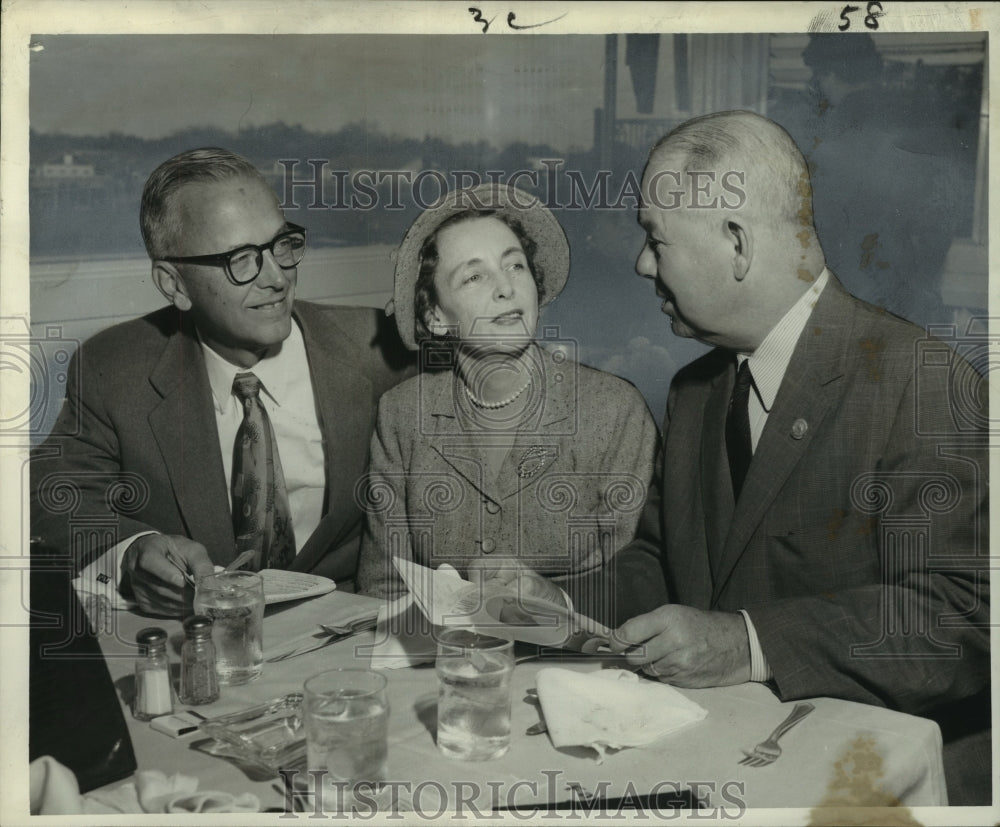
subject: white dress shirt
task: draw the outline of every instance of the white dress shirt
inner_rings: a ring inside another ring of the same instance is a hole
[[[829,271],[824,269],[820,276],[778,322],[752,354],[737,354],[737,368],[744,360],[748,362],[753,380],[752,387],[754,392],[750,394],[748,404],[752,449],[756,449],[794,350],[818,299],[829,280]],[[761,648],[755,629],[748,613],[740,609],[746,623],[750,647],[752,681],[764,681],[772,678],[772,673]]]
[[[291,332],[278,353],[260,360],[251,370],[262,382],[261,401],[272,423],[286,484],[297,552],[311,535],[322,517],[326,478],[324,450],[303,336],[297,324],[292,324]],[[235,374],[248,371],[230,363],[201,341],[211,389],[224,471],[227,481],[231,479],[235,436],[243,417],[242,407],[231,391]],[[137,538],[151,532],[144,532],[129,537],[108,550],[83,570],[74,583],[78,590],[106,596],[116,606],[129,605],[117,592],[122,560],[127,549]],[[227,484],[230,507],[232,495]]]

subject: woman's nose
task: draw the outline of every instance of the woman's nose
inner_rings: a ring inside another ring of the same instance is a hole
[[[501,268],[494,276],[494,299],[508,299],[512,297],[514,293],[514,289],[513,282],[508,273]]]

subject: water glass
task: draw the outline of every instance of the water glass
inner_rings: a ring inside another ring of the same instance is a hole
[[[447,756],[470,761],[483,761],[500,757],[509,750],[511,727],[511,679],[514,663],[512,642],[480,634],[467,629],[449,629],[438,634],[436,667],[439,683],[437,742],[439,750]]]
[[[325,770],[324,786],[368,784],[376,785],[386,780],[389,706],[386,695],[386,677],[379,672],[363,669],[334,669],[317,674],[305,681],[303,706],[307,740],[307,770]]]
[[[263,666],[263,612],[264,608],[263,581],[259,574],[247,571],[217,572],[200,578],[196,586],[193,612],[210,617],[213,622],[212,639],[216,649],[216,669],[219,683],[225,685],[245,684],[260,676]]]

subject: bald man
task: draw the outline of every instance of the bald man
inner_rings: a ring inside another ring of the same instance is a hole
[[[652,149],[643,177],[644,203],[637,218],[647,236],[635,269],[653,282],[674,333],[716,346],[713,350],[678,372],[671,386],[658,469],[636,540],[617,557],[618,615],[645,610],[619,626],[617,648],[649,674],[679,686],[700,687],[766,680],[783,700],[828,695],[933,717],[942,724],[951,803],[990,802],[987,483],[985,390],[978,375],[947,347],[907,322],[851,297],[828,269],[813,224],[808,169],[793,140],[775,123],[749,112],[724,112],[697,118],[674,129]]]
[[[978,374],[943,342],[929,338],[918,327],[850,296],[828,268],[813,223],[809,169],[794,142],[778,125],[750,112],[722,112],[691,120],[674,129],[653,148],[644,172],[639,223],[647,235],[635,270],[652,281],[675,335],[695,338],[716,347],[675,375],[669,395],[663,445],[636,539],[612,558],[614,605],[577,605],[582,612],[619,625],[613,646],[650,675],[679,686],[699,687],[766,681],[783,701],[827,695],[932,717],[941,724],[950,803],[987,804],[990,800],[986,386]],[[524,594],[558,600],[550,585],[516,561],[504,561],[475,574],[517,585]],[[579,593],[608,594],[598,586]]]

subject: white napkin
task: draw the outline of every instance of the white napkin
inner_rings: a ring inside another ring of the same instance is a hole
[[[235,796],[226,792],[210,791],[197,792],[198,779],[178,773],[170,776],[158,770],[136,771],[133,781],[110,790],[98,790],[81,797],[78,784],[73,772],[50,756],[43,756],[30,763],[30,807],[32,815],[49,815],[134,813],[260,812],[260,802],[258,796],[248,792]]]
[[[169,776],[158,770],[136,771],[133,783],[126,783],[113,790],[88,794],[83,801],[83,812],[88,814],[121,812],[128,813],[151,813],[260,812],[260,802],[257,796],[248,792],[235,796],[226,792],[212,791],[196,792],[198,785],[196,778],[178,773]]]
[[[598,754],[598,764],[602,761],[606,750],[646,745],[703,719],[708,712],[669,685],[644,679],[629,670],[607,669],[589,673],[581,673],[549,666],[538,671],[536,682],[539,700],[551,740],[555,747],[585,746],[594,748]]]

